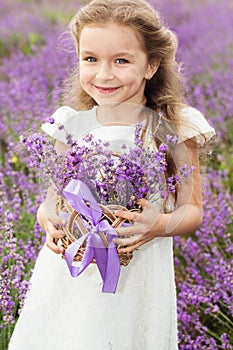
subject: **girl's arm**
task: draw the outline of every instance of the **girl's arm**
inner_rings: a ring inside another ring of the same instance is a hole
[[[124,217],[135,221],[132,226],[122,228],[117,228],[116,230],[120,236],[127,236],[130,238],[119,238],[113,241],[122,246],[124,246],[119,250],[122,252],[129,252],[135,250],[143,244],[157,237],[168,237],[182,235],[191,233],[200,226],[202,219],[202,195],[199,165],[198,149],[195,145],[194,141],[190,140],[185,142],[191,163],[195,166],[195,169],[189,177],[183,181],[182,185],[178,189],[176,210],[171,213],[160,213],[156,206],[144,199],[139,202],[143,208],[143,212],[140,214],[121,212],[117,213],[120,217]]]
[[[63,225],[66,223],[56,214],[56,195],[54,189],[50,186],[47,193],[46,200],[39,207],[37,213],[37,219],[40,226],[46,233],[46,245],[54,252],[58,254],[63,253],[63,247],[57,245],[58,240],[64,236],[63,230],[57,229],[58,225]],[[63,152],[67,150],[67,146],[59,141],[56,141],[55,146],[55,150],[59,153]],[[49,210],[48,208],[49,205]]]
[[[199,151],[196,145],[194,140],[187,140],[185,144],[188,155],[192,165],[194,165],[195,169],[189,177],[184,179],[181,186],[178,188],[177,201],[177,208],[174,212],[167,215],[163,217],[165,230],[163,236],[174,236],[191,233],[192,232],[201,225],[202,221],[203,212],[202,203],[202,187],[200,174],[199,159]],[[179,161],[178,164],[179,167]]]

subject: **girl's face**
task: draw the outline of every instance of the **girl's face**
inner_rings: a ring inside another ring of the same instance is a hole
[[[146,80],[151,78],[157,68],[154,64],[152,68],[148,63],[147,57],[138,38],[134,29],[126,25],[120,25],[113,22],[109,22],[105,24],[88,25],[84,27],[81,32],[79,46],[79,58],[80,82],[83,89],[95,100],[98,105],[106,104],[116,102],[128,102],[142,105],[145,104],[145,99],[144,92]]]

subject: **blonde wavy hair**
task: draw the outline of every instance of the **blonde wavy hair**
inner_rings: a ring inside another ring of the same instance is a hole
[[[100,24],[112,21],[122,25],[128,25],[136,31],[141,41],[142,47],[148,58],[148,62],[160,61],[159,68],[152,78],[146,82],[145,95],[147,101],[146,106],[154,110],[158,110],[162,111],[165,117],[172,122],[173,125],[178,125],[180,118],[180,111],[184,106],[184,79],[179,66],[175,59],[178,43],[176,35],[164,25],[158,12],[144,0],[93,0],[86,5],[81,7],[73,18],[70,23],[70,28],[78,54],[79,50],[79,42],[82,29],[86,26],[92,24]],[[77,67],[68,79],[66,83],[66,92],[64,96],[63,102],[77,110],[82,110],[92,108],[96,103],[82,88],[79,82],[78,71]]]

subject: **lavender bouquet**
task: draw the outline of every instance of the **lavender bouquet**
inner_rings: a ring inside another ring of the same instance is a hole
[[[103,279],[103,292],[115,292],[121,264],[127,266],[132,257],[132,253],[119,253],[112,239],[117,236],[115,228],[121,225],[129,225],[133,223],[114,215],[116,209],[135,211],[142,211],[138,203],[139,199],[145,198],[151,201],[159,201],[165,203],[169,197],[175,195],[176,188],[182,184],[182,179],[189,176],[193,168],[185,164],[178,168],[174,174],[170,174],[168,170],[167,155],[170,145],[174,146],[178,140],[176,136],[166,135],[166,141],[156,145],[155,139],[156,135],[152,134],[151,141],[146,146],[142,139],[143,128],[142,123],[136,123],[135,128],[134,147],[128,147],[124,144],[121,145],[121,152],[111,151],[109,142],[98,139],[91,133],[86,134],[81,140],[76,140],[66,131],[66,141],[68,148],[66,152],[58,154],[47,135],[42,133],[35,133],[28,136],[21,136],[21,141],[29,152],[30,163],[36,170],[40,169],[43,182],[46,178],[56,195],[56,205],[59,215],[66,219],[67,223],[63,228],[64,236],[62,243],[65,248],[65,258],[72,276],[76,277],[92,262],[96,262]],[[64,131],[64,125],[57,124],[58,129]],[[75,265],[74,261],[82,262],[80,266]],[[55,123],[54,118],[49,118],[50,123]]]

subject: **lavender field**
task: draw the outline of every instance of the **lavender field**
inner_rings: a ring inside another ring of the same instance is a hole
[[[208,156],[204,184],[204,218],[201,227],[189,237],[175,239],[175,259],[178,302],[179,340],[181,350],[202,349],[233,349],[233,221],[233,125],[232,121],[233,117],[233,0],[159,0],[151,2],[159,7],[165,20],[178,35],[180,41],[179,58],[183,63],[183,68],[187,78],[188,96],[190,104],[202,111],[216,130],[217,136],[211,152]],[[44,242],[44,236],[35,219],[38,206],[41,202],[39,187],[39,175],[29,168],[26,153],[19,146],[19,135],[35,129],[61,104],[62,82],[76,63],[74,48],[67,32],[67,24],[81,2],[71,0],[67,3],[60,0],[37,1],[33,0],[0,0],[0,203],[0,272],[0,350],[6,350],[9,339],[23,304],[29,281],[37,255]]]

